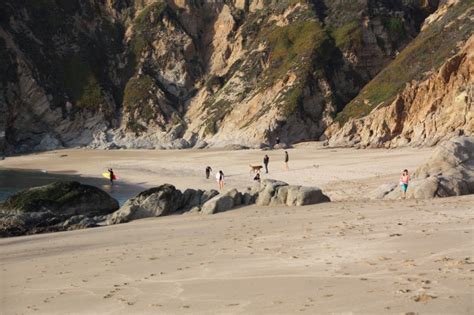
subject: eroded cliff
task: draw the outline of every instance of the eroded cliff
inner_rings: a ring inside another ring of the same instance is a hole
[[[179,148],[195,146],[223,146],[234,144],[257,147],[270,142],[277,136],[284,141],[292,142],[319,138],[337,115],[418,33],[425,18],[438,8],[438,1],[379,1],[367,0],[349,1],[259,0],[211,1],[172,0],[162,1],[89,0],[85,1],[33,0],[7,0],[0,3],[0,53],[2,72],[0,83],[0,148],[3,144],[8,152],[19,152],[52,149],[63,146],[159,148]]]
[[[329,139],[329,144],[333,146],[385,147],[394,147],[406,145],[435,145],[441,140],[460,135],[474,135],[474,79],[474,22],[473,24],[474,8],[471,1],[448,1],[426,21],[420,34],[395,60],[365,87],[358,96],[339,113],[335,123],[327,129],[326,135]]]

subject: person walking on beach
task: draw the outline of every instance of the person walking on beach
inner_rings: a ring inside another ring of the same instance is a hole
[[[219,189],[222,190],[224,189],[224,174],[222,170],[220,170],[216,175],[216,180],[218,183]]]
[[[209,178],[212,172],[212,168],[209,166],[207,166],[205,170],[206,178],[206,179],[210,179]]]
[[[108,170],[109,174],[109,178],[112,186],[113,184],[114,186],[114,182],[113,182],[115,178],[115,176],[112,168],[109,168]]]
[[[285,166],[285,170],[288,171],[289,169],[288,163],[289,161],[289,156],[287,151],[285,151],[285,156],[284,160]]]
[[[400,178],[400,183],[402,191],[402,199],[406,199],[406,194],[408,187],[408,185],[410,178],[409,174],[407,169],[405,169],[402,174]]]
[[[268,155],[265,155],[263,159],[263,163],[265,167],[265,171],[268,175],[268,169],[269,159]]]

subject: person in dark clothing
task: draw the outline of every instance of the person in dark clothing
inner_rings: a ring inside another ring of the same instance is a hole
[[[212,172],[212,168],[209,166],[207,166],[205,170],[206,178],[207,179],[209,179],[210,175]]]
[[[280,144],[280,138],[278,137],[276,137],[275,144],[278,145]]]
[[[259,184],[261,180],[260,176],[260,173],[257,173],[253,179],[255,181],[259,182]]]
[[[268,174],[268,169],[269,159],[268,155],[265,155],[263,159],[263,165],[264,163],[266,173]]]
[[[108,170],[109,174],[109,178],[112,186],[113,185],[114,185],[115,176],[112,168],[109,168]]]
[[[288,161],[289,163],[289,156],[287,151],[285,151],[285,156],[284,160],[286,172],[287,171],[289,170]]]

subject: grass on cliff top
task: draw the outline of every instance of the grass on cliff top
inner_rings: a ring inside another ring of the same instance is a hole
[[[427,76],[428,72],[439,68],[445,60],[454,54],[458,42],[466,40],[474,31],[474,22],[469,19],[469,14],[464,15],[463,19],[457,19],[473,6],[473,0],[465,0],[452,7],[440,20],[435,22],[422,32],[398,55],[396,59],[392,62],[364,87],[357,97],[348,104],[337,116],[335,121],[342,125],[351,118],[360,118],[370,113],[377,105],[388,105],[409,81],[422,79]]]

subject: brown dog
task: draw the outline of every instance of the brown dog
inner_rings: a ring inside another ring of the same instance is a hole
[[[250,173],[256,173],[260,172],[260,170],[264,167],[261,165],[249,165],[251,170],[250,169]]]

